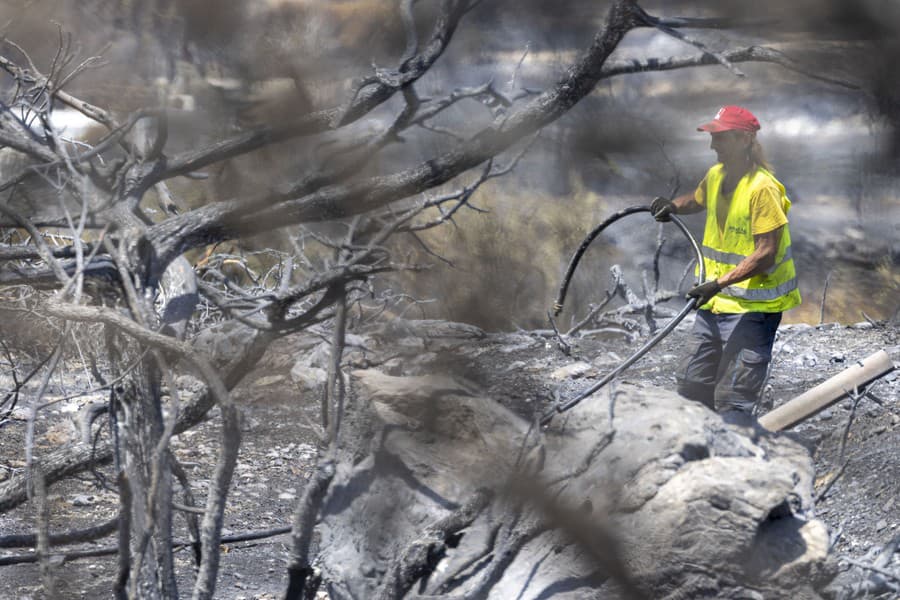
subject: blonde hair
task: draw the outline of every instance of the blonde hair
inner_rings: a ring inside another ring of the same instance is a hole
[[[762,148],[754,132],[750,137],[750,145],[748,149],[749,159],[754,169],[763,168],[770,172],[775,173],[773,168],[766,158]]]

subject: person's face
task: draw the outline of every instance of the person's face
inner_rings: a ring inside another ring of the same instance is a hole
[[[710,147],[717,155],[718,161],[725,164],[733,163],[746,157],[750,142],[747,132],[735,130],[711,133],[711,140]]]

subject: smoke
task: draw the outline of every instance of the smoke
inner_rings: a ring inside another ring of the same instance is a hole
[[[737,65],[749,75],[741,80],[718,65],[676,72],[627,75],[600,83],[596,91],[543,133],[519,168],[493,191],[477,194],[473,202],[497,212],[477,219],[498,221],[482,227],[475,220],[464,222],[469,231],[438,242],[467,248],[435,248],[442,255],[452,255],[457,270],[435,269],[437,284],[420,275],[415,284],[423,298],[445,285],[460,315],[487,326],[513,320],[509,306],[528,314],[520,323],[538,322],[558,281],[558,269],[582,234],[608,210],[670,193],[677,182],[682,193],[692,189],[710,160],[706,139],[693,129],[724,103],[746,103],[764,120],[763,143],[799,203],[823,193],[849,198],[860,160],[892,170],[900,153],[900,55],[898,10],[893,3],[805,0],[789,3],[777,1],[702,0],[640,3],[649,13],[661,16],[734,18],[735,28],[684,30],[713,49],[755,44],[774,44],[809,71],[846,80],[862,88],[849,91],[773,65]],[[351,96],[353,81],[398,64],[408,41],[396,0],[241,2],[186,0],[88,0],[81,2],[34,0],[0,6],[7,36],[24,47],[40,69],[49,70],[59,42],[54,19],[70,32],[79,58],[93,55],[108,44],[105,67],[84,73],[69,83],[69,91],[120,116],[143,106],[168,106],[171,123],[168,153],[191,149],[262,124],[275,128],[308,111],[339,106]],[[457,87],[492,83],[506,94],[513,83],[539,92],[554,83],[599,30],[610,3],[569,0],[558,2],[496,0],[481,3],[463,19],[450,47],[428,75],[414,86],[424,101],[445,97]],[[335,154],[335,135],[285,143],[209,168],[207,183],[172,181],[171,188],[191,205],[247,195],[303,178],[328,163]],[[415,128],[355,175],[387,174],[445,151],[456,142],[448,136]],[[695,54],[698,50],[653,30],[630,32],[614,58]],[[467,136],[497,116],[477,100],[465,100],[445,112],[431,123]],[[888,132],[885,148],[866,145],[849,153],[856,138],[824,137],[822,128],[837,122],[871,121],[874,133]],[[402,110],[404,99],[399,95],[349,130],[351,138],[382,130]],[[419,1],[415,6],[415,30],[421,45],[427,40],[440,3]],[[511,248],[530,248],[539,239],[540,267],[529,254],[517,255]],[[7,45],[2,53],[21,61],[19,54]],[[470,247],[481,253],[467,263]],[[482,277],[486,264],[496,276]]]

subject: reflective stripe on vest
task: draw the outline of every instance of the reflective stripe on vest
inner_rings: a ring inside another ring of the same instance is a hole
[[[798,287],[797,277],[793,278],[784,283],[773,288],[764,288],[748,289],[739,287],[732,285],[723,289],[721,292],[727,295],[747,300],[756,301],[774,300],[789,293]]]
[[[736,266],[748,256],[734,253],[723,252],[704,245],[702,249],[704,257],[718,262]],[[789,260],[792,260],[792,251],[791,246],[788,246],[781,260],[766,271],[769,274],[774,273],[776,269]]]
[[[742,177],[733,191],[724,222],[720,224],[718,218],[721,185],[725,174],[722,164],[717,164],[707,172],[705,192],[707,216],[703,242],[704,260],[708,279],[716,278],[732,270],[756,250],[756,244],[752,231],[751,198],[762,190],[774,186],[780,195],[783,211],[787,213],[791,205],[785,194],[784,187],[771,173],[761,168]],[[775,259],[775,264],[764,272],[727,287],[703,307],[714,312],[725,313],[764,312],[781,312],[799,304],[801,300],[792,255],[790,231],[786,224],[782,229]]]

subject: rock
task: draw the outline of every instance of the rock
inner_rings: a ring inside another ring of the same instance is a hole
[[[398,339],[393,344],[403,352],[411,353],[425,352],[426,344],[424,339],[416,337],[406,337]]]
[[[300,354],[298,359],[295,364],[302,364],[310,367],[314,367],[327,370],[329,364],[331,359],[331,344],[327,342],[321,342],[309,351],[305,353]]]
[[[813,368],[818,364],[818,360],[815,354],[809,353],[804,353],[796,358],[795,361],[797,364],[805,368]]]
[[[579,378],[588,375],[597,373],[596,369],[590,363],[582,362],[576,362],[562,367],[552,372],[550,377],[555,380],[564,380],[574,378]]]
[[[243,351],[256,337],[258,331],[237,321],[227,321],[220,324],[216,324],[200,332],[193,341],[193,348],[211,358],[216,365],[226,363],[235,356],[240,355]]]
[[[345,333],[345,344],[348,348],[352,347],[356,348],[369,349],[371,340],[368,336],[357,335],[352,333]]]
[[[200,379],[192,375],[183,374],[176,377],[175,381],[178,388],[181,393],[190,393],[195,394],[205,389],[205,383]]]
[[[406,377],[389,376],[376,370],[357,370],[352,373],[360,398],[372,411],[365,423],[379,422],[382,431],[374,437],[381,440],[377,450],[355,464],[347,460],[341,463],[322,512],[320,527],[323,571],[327,579],[345,582],[356,597],[372,598],[380,579],[366,576],[364,568],[383,574],[387,566],[385,558],[400,540],[408,540],[435,519],[450,512],[480,485],[495,485],[510,469],[529,424],[500,405],[480,395],[477,387],[465,380],[443,375]]]
[[[391,375],[401,375],[403,371],[404,361],[399,358],[391,358],[383,363],[382,367],[381,367],[384,372]]]
[[[625,393],[615,407],[614,440],[564,494],[574,506],[589,500],[596,513],[609,511],[633,578],[647,586],[654,598],[677,592],[679,597],[699,597],[710,582],[709,572],[717,572],[717,586],[738,589],[761,579],[779,590],[794,587],[793,576],[819,574],[827,557],[828,535],[822,522],[808,520],[812,506],[812,465],[806,451],[786,439],[749,429],[723,425],[718,417],[705,409],[661,390],[621,385],[617,388]],[[609,430],[607,403],[594,401],[570,417],[569,435],[549,438],[547,471],[560,472],[569,464],[578,464],[591,453],[602,432]]]
[[[805,323],[795,323],[791,324],[781,324],[778,331],[784,333],[789,332],[796,332],[809,331],[813,329],[813,326]],[[816,327],[827,327],[840,326],[836,323],[829,323],[827,324],[820,325]]]
[[[8,416],[12,419],[22,421],[27,421],[30,415],[30,411],[26,407],[22,406],[17,406],[11,410]]]
[[[265,376],[258,379],[253,384],[258,387],[262,387],[279,384],[284,381],[284,376],[280,375],[273,375],[269,376]]]
[[[96,502],[96,497],[92,495],[82,494],[77,494],[72,498],[71,502],[73,506],[80,507],[93,506]]]
[[[527,499],[549,502],[558,527],[528,536],[498,580],[486,590],[477,586],[487,565],[460,582],[453,595],[499,598],[578,598],[590,588],[591,597],[618,598],[618,583],[597,571],[604,559],[590,560],[591,541],[610,531],[631,579],[651,598],[738,597],[802,597],[834,575],[827,554],[829,539],[824,525],[813,517],[813,472],[807,450],[786,437],[772,434],[754,425],[726,425],[712,412],[667,390],[618,382],[614,411],[604,391],[553,422],[543,438],[543,445],[527,452],[528,475],[514,479],[513,469],[529,424],[484,395],[469,381],[444,375],[393,377],[374,370],[354,371],[359,403],[371,413],[359,420],[373,429],[374,450],[361,458],[342,460],[321,514],[322,571],[327,580],[342,582],[353,597],[376,597],[381,579],[390,569],[390,559],[420,535],[427,526],[453,513],[480,486],[494,488],[498,498],[466,527],[454,548],[444,548],[435,559],[445,556],[418,594],[435,596],[448,575],[479,560],[490,563],[492,546],[508,534],[512,498],[503,482],[512,481],[526,507],[516,532],[550,517]]]
[[[303,390],[315,390],[327,383],[327,371],[321,368],[308,366],[303,362],[299,362],[294,365],[290,372],[290,377],[292,382]]]
[[[525,368],[527,364],[525,361],[515,361],[506,366],[506,371],[519,371]]]
[[[416,371],[420,371],[423,365],[427,366],[438,360],[438,356],[437,353],[431,352],[424,352],[413,357],[408,361],[411,367],[409,374],[421,374]]]
[[[501,345],[499,349],[500,352],[506,354],[522,351],[532,347],[539,343],[539,340],[527,335],[521,334],[504,334],[494,337]]]

